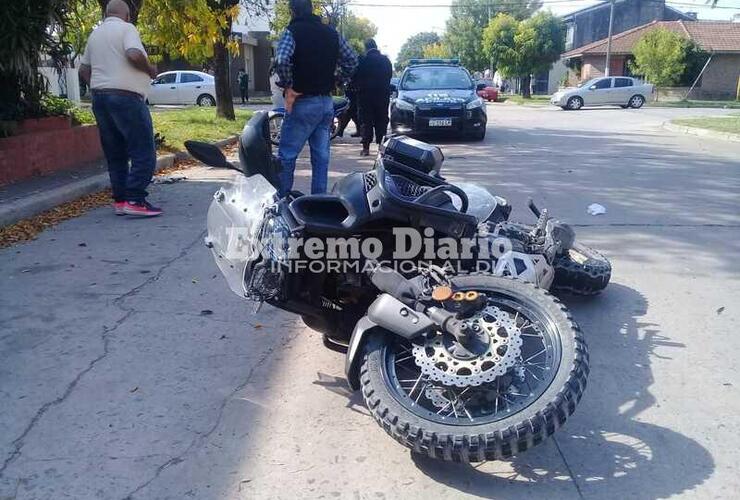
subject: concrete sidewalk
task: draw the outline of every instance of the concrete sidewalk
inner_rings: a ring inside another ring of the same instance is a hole
[[[85,165],[73,170],[61,171],[52,175],[35,178],[0,187],[0,227],[12,224],[22,219],[31,217],[62,204],[109,187],[110,183],[106,167],[104,161],[98,164]],[[191,158],[187,152],[158,154],[155,173],[163,169],[171,167],[179,160]],[[237,138],[233,137],[214,143],[221,148],[234,142]]]

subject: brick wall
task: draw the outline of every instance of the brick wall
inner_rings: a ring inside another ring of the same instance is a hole
[[[581,80],[584,81],[594,78],[604,76],[606,63],[604,55],[600,55],[596,56],[584,56],[583,59],[581,74]],[[611,70],[610,76],[621,76],[625,74],[624,70],[625,62],[625,56],[616,55],[611,58],[610,64]]]
[[[35,131],[0,139],[0,186],[32,177],[70,169],[95,161],[100,161],[103,157],[97,126],[92,125],[76,127],[71,127],[67,126],[53,130],[44,130],[43,125]]]
[[[699,96],[703,98],[715,98],[730,99],[735,98],[738,81],[740,77],[740,54],[716,54],[701,79],[701,87],[699,90]],[[695,91],[691,97],[697,98]]]

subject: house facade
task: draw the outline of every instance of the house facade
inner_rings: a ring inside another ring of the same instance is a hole
[[[615,76],[625,75],[631,77],[630,62],[633,58],[633,48],[642,37],[651,30],[662,28],[676,33],[694,42],[708,54],[709,58],[706,68],[690,98],[735,98],[740,77],[740,23],[727,21],[681,21],[655,21],[626,31],[613,36],[611,51],[610,75]],[[607,39],[601,39],[563,54],[564,59],[572,62],[571,66],[580,67],[580,80],[584,81],[593,78],[605,75],[605,66]]]
[[[697,19],[695,14],[682,12],[665,4],[665,0],[616,0],[614,7],[613,33],[620,33],[639,26],[655,21],[666,21],[679,20],[692,21]],[[562,17],[566,28],[566,37],[565,50],[570,51],[607,37],[608,33],[611,5],[610,1],[606,0],[598,4],[568,14]],[[536,76],[534,83],[534,92],[541,94],[550,94],[556,91],[563,80],[568,77],[568,70],[563,60],[555,63],[550,71]]]
[[[257,14],[249,11],[246,7],[242,6],[240,14],[237,20],[232,26],[233,35],[241,37],[240,52],[232,58],[230,68],[232,84],[235,94],[239,94],[239,89],[236,75],[240,69],[245,69],[249,77],[249,92],[270,92],[269,71],[273,55],[273,46],[270,37],[270,19],[273,10]],[[274,10],[274,3],[270,3],[270,8]]]
[[[664,0],[616,0],[614,6],[613,33],[621,33],[630,29],[655,21],[675,21],[679,20],[692,21],[696,20],[696,15],[691,13],[685,13],[666,5]],[[609,22],[611,6],[610,1],[605,1],[599,4],[573,12],[562,17],[566,27],[566,43],[565,50],[569,51],[608,37]]]

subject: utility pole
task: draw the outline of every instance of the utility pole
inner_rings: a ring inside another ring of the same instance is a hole
[[[613,24],[615,4],[615,0],[611,0],[609,21],[608,36],[606,58],[605,76],[610,76],[611,50],[613,30]]]

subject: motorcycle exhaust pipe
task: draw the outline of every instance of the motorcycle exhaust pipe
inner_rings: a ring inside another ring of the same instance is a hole
[[[417,302],[419,298],[423,293],[419,286],[396,271],[387,267],[379,266],[369,273],[370,279],[374,286],[382,292],[390,295],[403,303],[409,307],[416,309]]]

